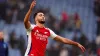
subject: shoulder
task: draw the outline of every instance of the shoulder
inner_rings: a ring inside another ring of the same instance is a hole
[[[46,28],[48,29],[50,33],[50,37],[53,39],[58,35],[54,33],[55,32],[50,29],[50,28]]]
[[[36,25],[35,24],[31,24],[31,27],[35,27]]]
[[[46,27],[45,30],[48,30],[50,33],[51,29]]]
[[[30,28],[25,30],[30,31],[37,25],[31,24]]]
[[[44,28],[47,29],[50,33],[51,34],[55,32],[53,31],[49,28]]]
[[[45,27],[46,30],[49,30],[49,28]]]
[[[52,31],[50,28],[46,28],[47,30]]]

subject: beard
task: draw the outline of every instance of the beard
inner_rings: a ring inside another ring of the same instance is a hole
[[[44,21],[39,21],[39,23],[44,24],[46,22]]]

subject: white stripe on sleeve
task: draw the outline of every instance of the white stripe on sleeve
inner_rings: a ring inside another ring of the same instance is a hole
[[[50,34],[50,38],[54,39],[57,35],[58,34],[56,34],[50,29],[49,28]]]
[[[34,29],[35,25],[32,25],[31,23],[31,27],[28,29],[26,29],[28,37],[28,43],[26,51],[24,56],[28,56],[28,54],[30,50],[31,46],[31,41],[32,43],[31,38],[31,30]]]
[[[28,34],[32,31],[31,30],[36,26],[31,24],[30,28],[25,30],[27,31],[27,35],[30,35]]]

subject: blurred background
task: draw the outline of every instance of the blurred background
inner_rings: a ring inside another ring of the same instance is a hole
[[[37,9],[42,10],[46,13],[45,14],[47,20],[45,25],[51,29],[57,34],[75,41],[80,43],[81,44],[86,48],[86,52],[84,53],[81,52],[80,49],[74,46],[68,45],[63,44],[55,41],[51,39],[49,39],[49,43],[48,43],[46,52],[46,56],[100,56],[100,0],[37,0],[37,2],[36,6],[33,10],[33,11],[32,15],[30,19],[31,23],[34,23],[33,14]],[[0,31],[4,33],[0,35],[0,38],[3,37],[3,43],[5,43],[6,45],[7,46],[3,45],[4,47],[7,47],[7,55],[5,56],[24,56],[24,55],[26,48],[27,44],[27,40],[26,31],[23,22],[25,15],[27,12],[29,8],[32,1],[33,0],[0,0]],[[0,52],[1,53],[2,53],[1,48],[0,46]],[[0,39],[0,42],[1,44],[2,42]],[[4,56],[2,55],[0,55],[0,56]],[[2,45],[0,44],[1,47]]]

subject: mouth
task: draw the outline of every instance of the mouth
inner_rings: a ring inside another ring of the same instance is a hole
[[[41,24],[44,24],[46,22],[44,21],[40,21]]]

